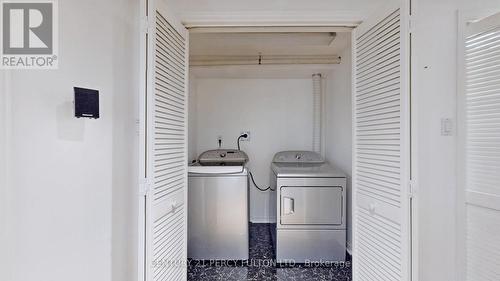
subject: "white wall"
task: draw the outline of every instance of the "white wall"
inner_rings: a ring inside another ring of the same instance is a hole
[[[7,95],[5,94],[7,91],[7,72],[0,72],[0,90],[2,94],[0,94],[0,230],[0,249],[7,249],[8,244],[6,231],[4,231],[4,226],[8,226],[7,214],[8,208],[7,187],[7,134]],[[0,253],[0,280],[6,280],[5,276],[4,276],[8,268],[8,255]]]
[[[139,7],[140,1],[132,0],[114,0],[111,9],[115,10],[112,29],[112,47],[113,71],[112,83],[113,91],[112,169],[112,202],[111,219],[112,223],[111,236],[111,261],[112,269],[111,276],[113,281],[119,281],[136,280],[137,273],[138,217],[138,170],[138,142],[136,121],[138,117],[139,61]],[[116,9],[117,5],[121,9]]]
[[[456,136],[445,137],[440,135],[440,119],[446,117],[456,119],[456,109],[457,81],[456,77],[457,57],[457,10],[484,10],[490,8],[494,10],[500,10],[500,0],[482,0],[476,1],[458,0],[421,0],[416,3],[416,26],[414,32],[415,40],[413,48],[415,70],[413,80],[416,86],[416,90],[413,96],[413,101],[417,109],[415,117],[418,125],[414,129],[417,136],[417,158],[419,214],[419,274],[420,280],[430,281],[437,280],[457,280],[456,255],[456,165]]]
[[[191,88],[190,97],[196,92],[196,121],[191,120],[190,126],[196,126],[196,148],[190,147],[191,155],[197,155],[205,150],[217,148],[217,136],[223,136],[223,148],[236,148],[236,140],[242,130],[247,130],[251,131],[251,140],[247,142],[241,142],[241,148],[248,154],[250,159],[249,166],[255,177],[256,182],[262,187],[268,187],[270,176],[270,164],[275,153],[284,150],[311,150],[312,140],[312,78],[290,79],[228,79],[196,78],[195,88]],[[276,215],[269,210],[269,193],[259,191],[252,187],[250,195],[251,207],[251,222],[265,222],[274,221]]]
[[[326,77],[327,81],[325,95],[326,95],[325,108],[326,119],[325,122],[326,146],[325,144],[326,159],[347,174],[347,243],[349,251],[352,239],[352,216],[350,211],[351,205],[352,150],[352,111],[351,72],[351,50],[350,45],[340,54],[342,59],[340,65],[332,71],[330,75]]]
[[[3,93],[7,99],[6,131],[8,176],[2,194],[2,209],[4,216],[2,223],[2,237],[9,243],[0,251],[2,266],[0,279],[6,281],[31,280],[134,280],[136,276],[136,207],[134,166],[135,118],[135,96],[137,92],[136,49],[137,41],[136,24],[137,2],[132,0],[94,1],[59,0],[59,69],[52,71],[33,70],[29,71],[11,71],[11,83]],[[73,85],[99,89],[101,118],[97,120],[79,119],[72,117]]]

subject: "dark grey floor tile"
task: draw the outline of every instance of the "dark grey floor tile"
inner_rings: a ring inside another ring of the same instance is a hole
[[[351,269],[350,257],[346,263],[330,267],[310,267],[302,265],[296,265],[292,267],[275,267],[275,259],[270,232],[271,224],[250,224],[250,246],[249,251],[250,259],[247,263],[224,265],[212,265],[205,263],[191,262],[188,268],[188,280],[198,281],[212,281],[225,280],[233,281],[245,280],[264,281],[271,280],[302,281],[351,281]]]

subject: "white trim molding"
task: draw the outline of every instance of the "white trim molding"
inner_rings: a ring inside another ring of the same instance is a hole
[[[354,27],[346,26],[204,26],[200,27],[190,27],[189,30],[190,34],[197,33],[290,33],[295,32],[299,33],[316,32],[351,32]]]

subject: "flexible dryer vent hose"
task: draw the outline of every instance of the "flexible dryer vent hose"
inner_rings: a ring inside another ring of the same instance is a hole
[[[322,78],[321,74],[312,74],[313,86],[313,137],[312,148],[314,152],[321,153],[321,130],[322,108],[322,83],[321,78]]]

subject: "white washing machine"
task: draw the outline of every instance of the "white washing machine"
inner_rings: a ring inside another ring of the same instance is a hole
[[[273,190],[273,200],[276,204],[274,207],[276,211],[276,227],[273,227],[272,235],[275,248],[277,262],[282,263],[292,262],[303,263],[310,261],[344,261],[346,253],[346,175],[325,162],[318,153],[307,151],[284,151],[276,154],[271,165],[271,186]]]
[[[245,164],[248,160],[248,156],[241,150],[218,149],[206,151],[200,155],[196,164],[188,166],[188,257],[197,260],[247,260],[249,255],[248,203],[248,174]]]

